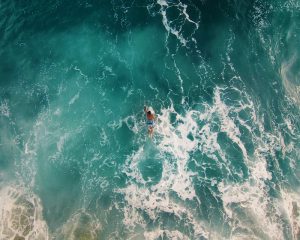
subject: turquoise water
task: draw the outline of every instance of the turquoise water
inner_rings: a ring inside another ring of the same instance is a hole
[[[177,0],[137,1],[60,1],[34,1],[0,0],[0,174],[0,239],[217,239],[300,239],[300,143],[299,139],[300,127],[300,67],[300,4],[297,0],[247,1],[224,0],[208,1]],[[143,105],[150,105],[155,109],[158,119],[153,140],[148,139]]]

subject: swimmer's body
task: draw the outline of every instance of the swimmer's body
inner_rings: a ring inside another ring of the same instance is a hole
[[[152,138],[153,136],[154,129],[155,123],[155,113],[152,107],[148,107],[144,106],[144,111],[146,115],[147,120],[148,132],[149,137]]]

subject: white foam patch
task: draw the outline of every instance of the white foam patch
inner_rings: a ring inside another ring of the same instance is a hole
[[[164,26],[167,31],[168,35],[171,34],[175,36],[183,46],[186,46],[189,41],[195,41],[195,37],[194,39],[193,36],[198,28],[199,28],[199,23],[191,19],[187,12],[187,8],[192,6],[184,4],[180,2],[176,4],[172,3],[172,4],[165,0],[157,0],[157,4],[160,5],[160,13],[162,17],[162,22]],[[184,16],[184,19],[181,24],[178,28],[172,27],[172,21],[168,20],[167,16],[167,12],[170,7],[176,7],[178,11],[179,10],[180,14],[179,14],[178,18]],[[193,26],[194,24],[194,29],[191,35],[187,38],[183,37],[182,31],[186,22],[192,23]]]
[[[60,116],[62,112],[60,108],[57,108],[54,112],[53,114],[57,116]]]
[[[57,151],[54,155],[50,156],[49,155],[49,159],[56,159],[58,155],[60,155],[68,138],[68,134],[62,135],[56,139],[54,137],[54,133],[50,131],[49,125],[49,121],[51,121],[52,113],[49,118],[49,111],[41,113],[33,126],[29,136],[25,141],[24,148],[20,149],[20,154],[21,160],[17,163],[18,169],[17,173],[16,173],[19,178],[19,180],[32,189],[34,188],[35,184],[35,178],[37,170],[36,166],[38,154],[37,155],[38,149],[47,144],[51,144],[56,145]],[[55,131],[60,131],[60,128],[55,128]]]
[[[131,184],[119,191],[125,194],[125,199],[128,204],[125,208],[125,217],[124,224],[133,227],[137,225],[145,226],[146,224],[138,210],[141,209],[146,212],[152,220],[156,220],[160,212],[171,213],[180,219],[186,217],[194,230],[194,237],[204,236],[208,237],[209,228],[196,217],[191,209],[175,201],[169,194],[173,191],[183,201],[195,201],[201,204],[196,194],[192,179],[196,173],[191,172],[187,166],[191,152],[199,148],[207,154],[218,160],[215,156],[217,150],[226,162],[225,154],[221,149],[217,141],[217,133],[213,133],[209,124],[199,127],[197,121],[209,120],[213,115],[217,115],[221,120],[221,127],[223,131],[227,133],[228,137],[238,144],[242,150],[245,158],[249,158],[243,144],[239,138],[240,134],[238,128],[228,116],[229,112],[228,107],[220,100],[220,89],[215,90],[215,103],[213,107],[207,106],[206,111],[203,113],[193,110],[189,111],[183,116],[177,113],[172,106],[166,109],[162,109],[158,121],[156,129],[159,140],[157,146],[160,152],[164,156],[171,156],[163,161],[163,169],[161,181],[150,188],[141,187],[137,184]],[[144,154],[144,149],[142,146],[137,152],[128,157],[126,164],[125,173],[135,181],[140,184],[146,184],[137,166]],[[172,114],[176,116],[176,125],[172,124],[170,120]],[[174,160],[176,164],[173,164],[170,159]]]
[[[208,233],[203,224],[195,216],[193,211],[185,207],[180,204],[175,202],[169,195],[167,190],[162,191],[163,186],[152,188],[151,190],[146,188],[142,188],[132,184],[119,192],[126,194],[125,195],[126,205],[124,208],[124,219],[123,221],[124,225],[134,230],[136,226],[140,226],[145,229],[147,223],[141,214],[140,210],[142,210],[149,216],[151,220],[158,220],[159,214],[162,213],[166,213],[173,214],[177,219],[187,218],[189,225],[193,228],[195,237],[207,237]]]
[[[232,235],[234,236],[237,228],[246,229],[253,234],[249,238],[255,237],[273,239],[283,239],[283,226],[280,224],[279,213],[276,209],[272,209],[273,204],[267,192],[267,187],[263,181],[253,182],[248,181],[242,184],[229,184],[219,183],[218,188],[222,194],[223,206],[228,217],[233,220],[232,227]],[[240,214],[242,212],[245,214]]]
[[[189,208],[187,202],[202,203],[196,194],[193,179],[197,174],[188,169],[191,153],[198,151],[207,156],[219,167],[233,174],[234,169],[231,162],[227,158],[226,150],[219,145],[218,135],[221,131],[237,146],[243,157],[239,161],[246,165],[249,176],[245,177],[242,173],[238,176],[245,179],[240,183],[231,182],[226,177],[221,183],[216,179],[206,179],[206,176],[198,176],[211,181],[212,186],[217,185],[223,204],[225,218],[229,219],[228,223],[231,230],[231,239],[283,239],[285,228],[282,222],[278,203],[270,196],[268,191],[269,187],[267,183],[272,180],[272,175],[268,168],[267,162],[269,157],[273,157],[276,170],[281,171],[276,158],[276,152],[287,148],[283,142],[280,131],[268,132],[264,129],[263,117],[259,117],[259,106],[255,105],[249,95],[235,87],[227,88],[216,87],[214,92],[213,105],[203,104],[202,111],[190,110],[180,115],[172,106],[160,110],[158,117],[154,142],[163,159],[162,164],[162,177],[158,183],[148,187],[138,167],[147,150],[145,146],[141,146],[138,151],[134,152],[127,158],[123,172],[130,178],[127,187],[117,191],[124,194],[126,203],[124,210],[124,224],[134,231],[138,225],[145,229],[145,235],[151,239],[173,231],[184,239],[184,235],[177,225],[172,229],[159,229],[151,231],[147,228],[147,222],[143,214],[147,214],[151,220],[158,221],[162,213],[172,214],[176,219],[185,219],[193,232],[187,237],[194,238],[214,236],[218,239],[217,226],[214,230],[198,216],[194,210]],[[248,139],[254,146],[254,151],[249,153],[241,137],[241,126],[249,131]],[[226,102],[233,92],[239,96],[238,100]],[[241,117],[240,113],[247,114],[247,119]],[[176,193],[177,199],[172,197],[172,193]],[[171,120],[171,116],[176,116],[176,120]],[[292,151],[291,145],[288,151]]]
[[[0,239],[17,239],[21,238],[26,240],[37,239],[49,239],[48,228],[46,223],[43,218],[42,213],[42,207],[40,199],[36,195],[32,193],[26,192],[25,189],[19,186],[10,185],[0,189]]]
[[[232,172],[232,168],[230,166],[230,162],[227,161],[226,153],[218,143],[218,136],[220,132],[225,133],[230,140],[234,143],[236,143],[240,150],[243,155],[243,159],[240,160],[250,164],[248,153],[245,146],[241,139],[241,134],[238,126],[242,126],[246,128],[251,132],[252,131],[252,127],[250,123],[238,117],[238,113],[242,111],[247,111],[254,122],[255,116],[254,106],[248,97],[248,101],[242,101],[232,106],[227,105],[224,101],[226,90],[221,88],[217,87],[214,93],[214,103],[212,106],[205,104],[204,107],[204,111],[200,112],[195,112],[195,114],[199,120],[207,123],[202,126],[199,130],[198,138],[199,137],[198,143],[200,151],[204,153],[218,164],[222,164],[226,168],[229,173]],[[235,88],[230,89],[240,94],[244,97],[241,91]],[[217,126],[218,130],[213,130]],[[220,157],[223,163],[221,163],[219,159]]]
[[[300,104],[300,85],[294,84],[297,82],[299,82],[300,76],[300,72],[299,72],[296,74],[292,74],[291,68],[298,63],[296,62],[299,61],[297,53],[295,53],[289,60],[285,61],[281,64],[281,68],[280,71],[282,79],[283,84],[287,93],[293,101],[299,104]]]
[[[300,197],[299,193],[285,190],[281,190],[281,193],[282,199],[280,203],[279,202],[280,206],[283,206],[283,211],[288,217],[289,222],[292,230],[292,239],[300,239]]]
[[[197,124],[193,118],[193,114],[197,112],[191,111],[186,114],[186,116],[182,116],[176,113],[173,107],[172,107],[168,109],[162,109],[162,113],[159,117],[159,122],[157,126],[157,131],[163,138],[159,145],[160,149],[165,152],[172,153],[176,158],[183,159],[188,159],[189,155],[189,152],[193,150],[196,146],[197,142],[192,140],[187,137],[191,133],[194,137],[197,133],[198,128]],[[170,121],[170,116],[172,113],[176,114],[176,120],[180,123],[175,128]]]
[[[81,70],[81,69],[76,66],[74,68],[75,71],[78,71],[81,76],[86,80],[85,84],[89,83],[88,82],[88,76],[84,74]]]
[[[299,11],[300,9],[300,4],[298,0],[288,0],[290,1],[285,1],[283,5],[282,4],[282,9],[284,10],[291,11],[293,14],[295,11]]]
[[[35,140],[36,140],[34,135],[33,133],[26,141],[23,149],[20,149],[20,157],[21,157],[20,161],[16,163],[18,169],[16,173],[19,179],[18,180],[23,183],[28,187],[34,187],[35,179],[36,172],[37,170],[35,166],[37,154],[36,151],[36,144]]]
[[[278,141],[277,137],[264,132],[263,124],[257,119],[254,106],[250,99],[246,103],[240,104],[240,108],[227,106],[221,99],[222,89],[217,88],[215,92],[214,102],[214,106],[207,111],[205,117],[208,121],[216,112],[219,117],[221,125],[220,127],[221,131],[226,133],[229,138],[239,146],[243,154],[243,159],[247,165],[251,176],[249,180],[242,184],[224,183],[219,183],[218,187],[222,195],[223,204],[225,211],[229,218],[233,219],[235,224],[232,227],[232,237],[237,239],[241,237],[240,232],[235,229],[240,228],[248,229],[248,231],[253,232],[254,228],[256,233],[246,238],[254,238],[258,236],[270,237],[272,239],[281,239],[277,236],[283,236],[283,229],[279,222],[279,220],[276,216],[277,213],[270,210],[271,199],[268,197],[267,188],[264,181],[272,179],[271,173],[267,169],[266,153],[274,154],[274,149],[277,145]],[[254,156],[249,157],[246,148],[240,139],[241,134],[236,124],[237,120],[241,126],[243,126],[250,130],[253,143],[256,144]],[[267,139],[263,139],[253,133],[251,124],[239,118],[233,120],[230,113],[237,112],[247,109],[256,126]],[[217,146],[208,152],[212,156],[216,150],[223,159],[225,155],[217,144],[217,139],[208,141]],[[210,138],[215,138],[206,127],[206,133],[201,136],[210,136]],[[240,210],[245,213],[248,219],[244,219],[244,215],[239,215]],[[208,145],[204,138],[204,146]],[[262,222],[265,228],[260,228]],[[202,150],[207,151],[205,147]]]
[[[137,134],[141,126],[140,125],[137,121],[135,117],[136,116],[130,115],[132,116],[129,116],[122,120],[132,132],[136,134],[136,132]]]
[[[160,133],[163,138],[158,146],[161,152],[165,154],[171,154],[177,161],[177,169],[168,174],[169,179],[174,179],[172,182],[171,189],[175,191],[179,196],[183,200],[191,200],[197,197],[192,183],[191,177],[196,174],[191,172],[187,170],[187,165],[189,158],[189,153],[194,150],[197,146],[197,139],[192,140],[188,137],[189,135],[196,136],[198,128],[197,124],[193,118],[194,111],[190,111],[184,117],[178,114],[177,115],[177,121],[180,122],[175,128],[170,122],[170,113],[177,114],[172,106],[171,108],[162,110],[162,113],[159,117],[160,122],[157,127],[157,131]]]
[[[63,149],[65,143],[68,138],[68,134],[67,133],[59,137],[59,139],[57,143],[57,148],[58,152],[61,152]]]
[[[157,148],[164,159],[162,163],[163,167],[162,173],[162,177],[159,183],[148,188],[144,187],[146,183],[138,167],[139,163],[144,156],[147,150],[145,146],[140,147],[138,151],[134,153],[127,158],[124,170],[126,174],[132,181],[127,187],[118,191],[124,194],[126,203],[124,210],[124,224],[132,229],[138,225],[145,228],[147,224],[140,211],[143,210],[155,222],[161,213],[167,213],[172,214],[179,219],[186,218],[194,233],[195,237],[208,237],[208,231],[198,218],[197,219],[193,210],[174,200],[170,195],[171,192],[175,192],[179,198],[184,201],[189,200],[195,200],[199,203],[191,178],[196,174],[188,170],[187,165],[189,157],[189,152],[196,148],[198,142],[188,139],[189,134],[195,135],[197,130],[197,125],[193,117],[193,111],[189,112],[185,117],[177,115],[177,119],[179,123],[175,128],[170,122],[170,114],[176,113],[172,107],[167,109],[163,109],[157,124],[157,135],[162,139],[158,143]],[[172,164],[166,155],[170,155],[176,162],[176,164]],[[156,233],[145,233],[151,240],[151,235],[156,236]],[[164,233],[170,235],[172,231],[168,231]],[[177,229],[173,234],[177,233],[181,236]]]
[[[0,105],[0,113],[1,115],[6,117],[10,117],[10,110],[8,105],[8,101],[2,101]]]
[[[144,148],[143,146],[139,148],[137,152],[132,154],[132,155],[127,158],[126,163],[127,167],[123,170],[126,174],[129,178],[130,177],[139,183],[146,184],[146,182],[143,178],[141,173],[138,168],[138,164],[144,153]]]
[[[75,103],[75,101],[79,99],[80,93],[79,91],[78,93],[73,96],[72,99],[71,98],[68,104],[71,105]]]
[[[66,223],[64,223],[60,229],[59,228],[55,234],[54,233],[55,238],[62,239],[76,240],[79,239],[87,239],[94,240],[99,239],[100,230],[102,229],[101,225],[99,221],[95,215],[84,210],[79,210],[71,216]]]
[[[102,146],[109,145],[109,139],[106,133],[104,128],[101,128],[101,130],[99,134],[100,134],[100,145]]]
[[[291,120],[287,115],[284,119],[287,127],[289,131],[292,135],[295,135],[295,128],[294,124],[292,124]]]
[[[272,179],[272,175],[267,166],[267,158],[271,156],[278,171],[279,168],[275,152],[279,150],[286,151],[286,147],[282,139],[280,131],[275,131],[271,133],[265,130],[262,118],[257,117],[257,111],[249,98],[246,104],[242,104],[243,108],[228,107],[222,102],[218,96],[221,91],[215,93],[215,102],[218,102],[216,109],[212,112],[216,112],[220,115],[221,124],[221,129],[226,132],[228,137],[239,146],[243,154],[244,160],[250,174],[249,179],[242,183],[222,182],[218,184],[218,188],[222,196],[223,205],[225,212],[232,221],[232,231],[231,235],[232,239],[283,239],[285,230],[281,220],[284,216],[279,212],[280,205],[272,198],[269,195],[267,182]],[[240,125],[246,127],[251,135],[251,139],[255,150],[252,156],[249,156],[244,145],[240,139],[240,134],[235,123],[229,119],[230,112],[238,112],[246,108],[251,116],[252,122],[247,122],[238,117],[234,122],[238,121]],[[287,147],[291,152],[291,146]],[[242,232],[238,229],[245,229]]]
[[[230,118],[229,113],[232,109],[225,104],[221,101],[220,90],[218,87],[215,92],[214,103],[215,109],[211,110],[214,112],[218,113],[219,116],[221,121],[221,131],[226,133],[229,138],[239,146],[242,151],[243,155],[246,160],[248,159],[248,155],[246,149],[244,145],[240,139],[241,134],[238,127],[237,126],[234,122],[232,118]],[[236,110],[238,111],[242,109],[246,106],[244,105],[243,104],[243,108]]]
[[[167,239],[178,240],[189,240],[191,239],[187,236],[176,230],[175,231],[171,231],[167,230],[157,229],[157,230],[149,232],[145,232],[144,235],[145,239],[150,240],[163,239],[166,237]]]

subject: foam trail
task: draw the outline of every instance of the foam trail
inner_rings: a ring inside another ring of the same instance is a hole
[[[157,3],[160,7],[160,9],[159,13],[160,13],[162,17],[162,21],[163,25],[167,31],[168,35],[171,34],[175,36],[185,48],[190,40],[195,41],[196,41],[193,37],[193,36],[198,29],[199,27],[199,23],[192,20],[189,15],[188,16],[187,9],[188,5],[184,4],[180,2],[177,4],[173,4],[169,5],[169,3],[165,0],[158,0]],[[172,7],[176,7],[180,12],[178,18],[183,17],[184,19],[177,29],[176,28],[171,26],[172,22],[168,20],[167,15],[167,10]],[[182,31],[184,27],[184,25],[186,21],[193,24],[194,26],[193,32],[188,37],[184,37]]]

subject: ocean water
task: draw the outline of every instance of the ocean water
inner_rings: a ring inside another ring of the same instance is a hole
[[[122,239],[127,240],[190,240],[300,239],[300,9],[300,2],[296,0],[119,0],[49,0],[0,0],[0,239],[29,240],[53,239],[64,240]],[[153,106],[158,116],[153,139],[148,139],[143,105]]]

